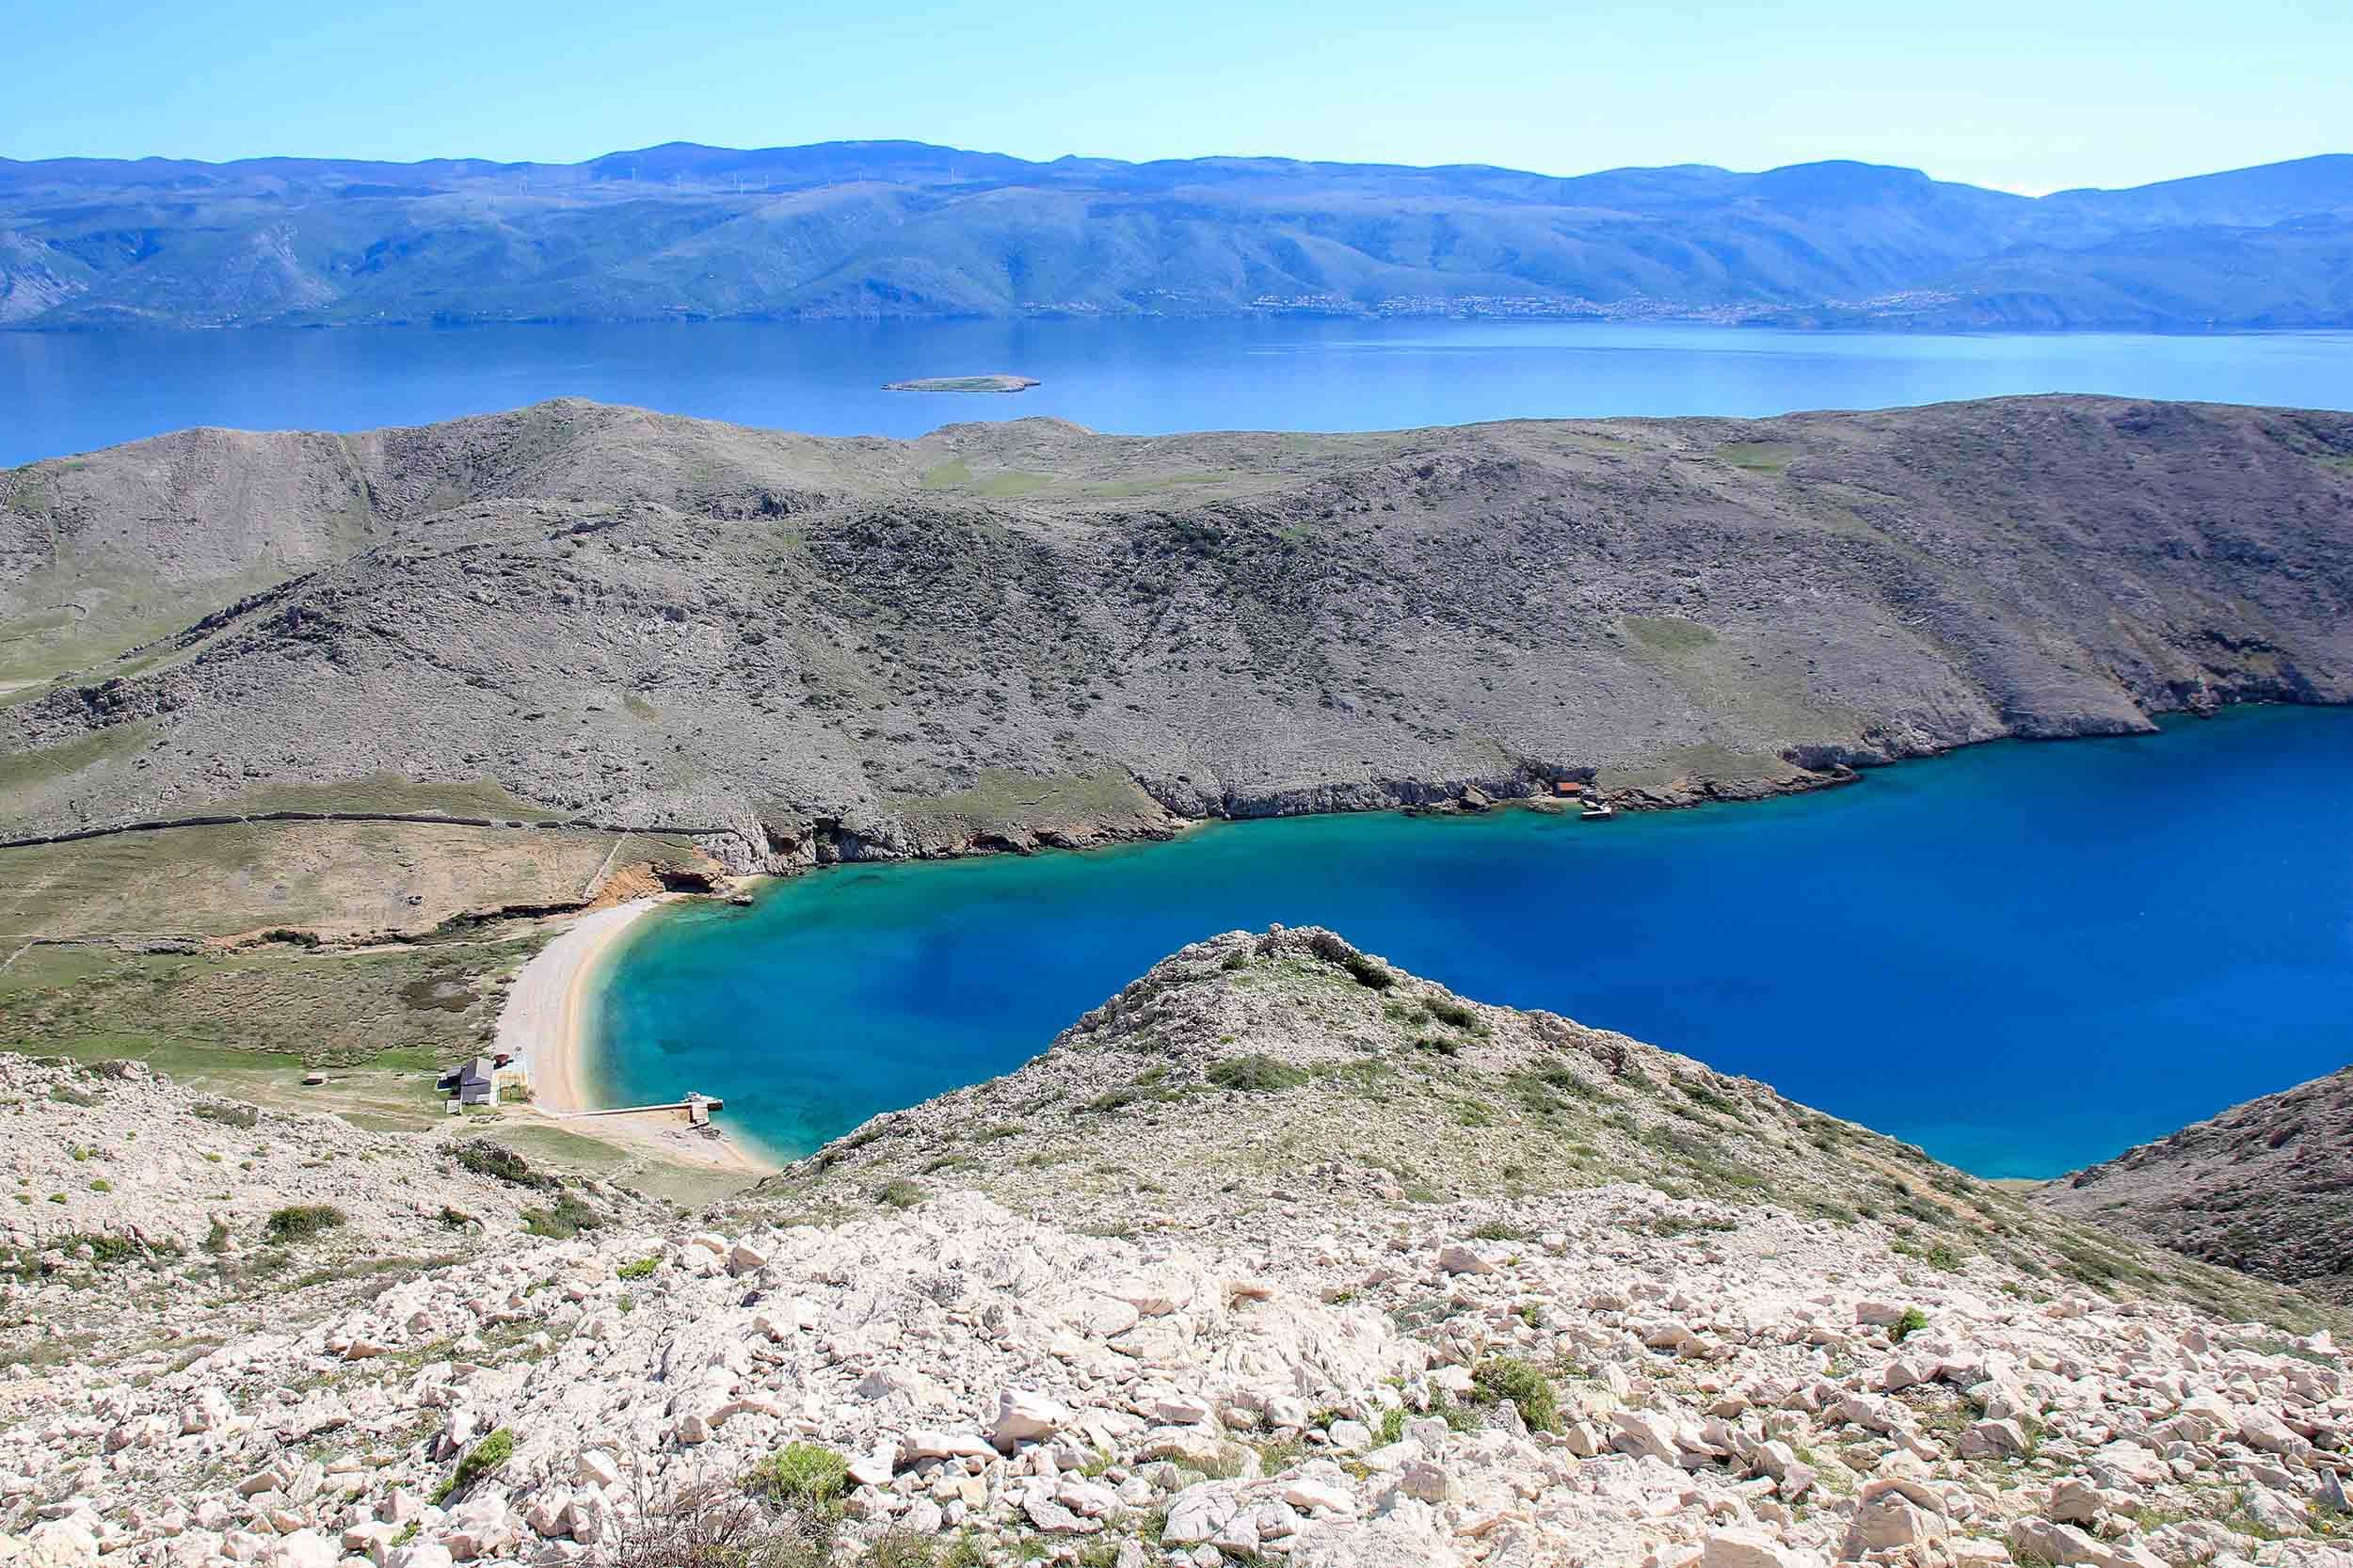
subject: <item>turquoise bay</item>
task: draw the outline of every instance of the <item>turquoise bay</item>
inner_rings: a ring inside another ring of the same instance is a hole
[[[1766,1080],[1793,1097],[1885,1130],[1983,1176],[2053,1176],[2239,1101],[2342,1066],[2353,1056],[2353,711],[2255,709],[2131,739],[1993,745],[1873,772],[1859,785],[1803,797],[1590,824],[1522,810],[1439,820],[1388,813],[1210,824],[1172,843],[970,861],[835,868],[772,885],[750,907],[682,904],[644,920],[603,971],[590,1009],[592,1081],[621,1100],[674,1096],[689,1087],[726,1096],[728,1125],[776,1156],[801,1154],[871,1115],[1012,1069],[1079,1016],[1176,947],[1225,929],[1319,923],[1474,999],[1554,1010]]]

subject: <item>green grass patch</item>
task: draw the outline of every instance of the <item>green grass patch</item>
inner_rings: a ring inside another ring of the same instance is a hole
[[[1628,616],[1625,619],[1626,628],[1635,640],[1644,648],[1657,653],[1673,655],[1692,652],[1716,643],[1717,635],[1708,628],[1681,617]]]
[[[994,499],[1007,499],[1031,494],[1054,483],[1055,475],[1018,470],[1000,470],[976,474],[963,458],[955,458],[922,471],[918,481],[921,490],[964,494]]]
[[[1778,475],[1785,472],[1794,455],[1794,449],[1785,443],[1753,441],[1726,443],[1717,449],[1717,456],[1733,466],[1748,471]]]

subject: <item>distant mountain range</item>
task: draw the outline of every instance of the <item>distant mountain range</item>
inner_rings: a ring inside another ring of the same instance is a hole
[[[2185,329],[2353,325],[2353,154],[2322,156],[2115,191],[2073,190],[2033,199],[1933,180],[1914,170],[1839,161],[1741,174],[1705,165],[1622,169],[1565,179],[1478,165],[1420,168],[1229,157],[1148,163],[1067,157],[1044,164],[904,141],[744,151],[676,143],[568,165],[263,159],[232,162],[0,159],[0,327],[68,328],[632,319],[1299,313],[1710,319],[1822,327]]]

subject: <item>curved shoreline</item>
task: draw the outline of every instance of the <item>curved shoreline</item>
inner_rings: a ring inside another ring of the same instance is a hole
[[[760,1160],[715,1124],[691,1130],[681,1112],[671,1112],[616,1114],[598,1104],[586,1082],[586,1001],[590,981],[634,924],[666,899],[644,898],[580,915],[523,967],[498,1020],[496,1043],[526,1064],[536,1111],[561,1124],[594,1117],[593,1135],[662,1160],[755,1176],[776,1168]]]

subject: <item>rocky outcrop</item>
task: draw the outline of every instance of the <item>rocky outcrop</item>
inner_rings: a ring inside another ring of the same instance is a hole
[[[2138,1233],[2191,1256],[2307,1288],[2334,1301],[2353,1303],[2353,1067],[2236,1107],[2109,1160],[2046,1183],[2035,1199],[2049,1210]]]
[[[367,776],[455,792],[493,779],[520,812],[696,833],[737,870],[1097,840],[1166,831],[1171,820],[1522,797],[1577,778],[1628,807],[1752,796],[1833,781],[1855,767],[2007,735],[2114,734],[2229,701],[2353,698],[2353,415],[2049,397],[1783,419],[1529,423],[1369,436],[1101,437],[1047,419],[948,428],[915,442],[809,440],[569,402],[450,424],[344,438],[188,433],[0,477],[0,636],[72,679],[0,711],[8,838],[273,808],[291,791],[320,810]],[[190,628],[116,661],[167,599]],[[89,607],[65,634],[49,611],[64,593]]]
[[[262,1324],[168,1293],[147,1305],[144,1340],[102,1350],[52,1336],[0,1382],[0,1557],[95,1568],[677,1560],[689,1541],[729,1541],[728,1562],[1225,1568],[1286,1560],[1305,1568],[1539,1568],[1588,1561],[1729,1568],[2059,1563],[2099,1568],[2345,1568],[2336,1531],[2353,1397],[2330,1334],[2276,1324],[2296,1299],[2266,1297],[2272,1326],[2201,1311],[2195,1272],[2123,1298],[2057,1277],[2000,1242],[2038,1223],[1898,1146],[1625,1038],[1462,1000],[1317,930],[1216,938],[1177,954],[1080,1023],[1022,1076],[871,1126],[771,1186],[699,1217],[613,1212],[569,1239],[513,1237],[454,1260],[387,1271],[363,1297],[274,1296]],[[1838,1210],[1789,1195],[1801,1165],[1832,1189],[1885,1161],[1969,1224]],[[1321,1092],[1382,1078],[1367,1063],[1404,1052],[1461,1064],[1436,1126],[1401,1082],[1348,1110]],[[1556,1163],[1519,1167],[1516,1128],[1468,1113],[1489,1074],[1513,1064]],[[136,1146],[121,1121],[184,1094],[136,1075],[83,1111],[88,1138]],[[1593,1125],[1633,1126],[1656,1156],[1638,1180],[1582,1164]],[[1375,1179],[1358,1180],[1316,1156],[1286,1099],[1342,1124]],[[299,1118],[268,1126],[321,1159],[352,1135]],[[1124,1099],[1096,1086],[1148,1048],[1166,1070]],[[59,1069],[11,1065],[20,1090],[78,1085]],[[1407,1019],[1422,1044],[1385,1044],[1372,1020]],[[1144,1175],[1162,1143],[1187,1180]],[[11,1306],[65,1283],[0,1285]],[[2042,1221],[2041,1243],[2080,1244],[2075,1228]],[[1441,1144],[1460,1149],[1458,1166],[1412,1169]],[[1465,1167],[1510,1171],[1474,1192]]]

